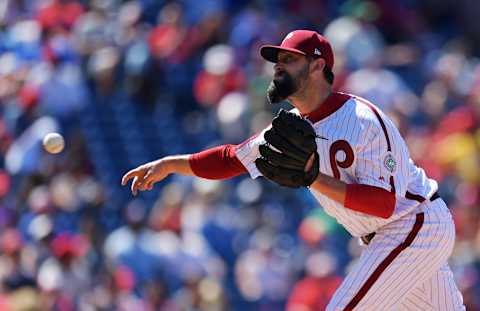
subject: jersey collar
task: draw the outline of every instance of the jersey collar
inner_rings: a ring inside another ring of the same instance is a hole
[[[302,116],[308,118],[313,124],[327,117],[335,112],[342,107],[344,103],[348,101],[351,97],[351,95],[343,93],[337,92],[332,92],[327,98],[320,106],[320,107],[313,111],[307,114],[302,114]]]

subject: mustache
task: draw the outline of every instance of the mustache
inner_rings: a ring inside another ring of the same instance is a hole
[[[281,70],[276,70],[274,73],[274,78],[279,78],[284,75],[287,74],[289,74],[285,72],[287,71]]]

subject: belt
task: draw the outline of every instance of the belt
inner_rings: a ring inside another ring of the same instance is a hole
[[[362,242],[366,245],[368,245],[377,233],[373,232],[372,233],[365,235],[360,238]],[[435,200],[440,198],[440,197],[437,190],[429,199],[430,202],[436,201]],[[426,199],[422,200],[423,201]]]

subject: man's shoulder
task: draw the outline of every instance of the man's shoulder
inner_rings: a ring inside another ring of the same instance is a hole
[[[334,113],[344,113],[348,114],[352,113],[356,115],[360,118],[371,117],[371,113],[374,113],[374,111],[380,111],[377,105],[376,105],[371,101],[365,98],[358,95],[353,94],[344,92],[335,92],[337,97],[341,97],[344,104],[340,107],[345,109],[339,109]]]
[[[380,108],[375,104],[371,101],[362,97],[355,95],[351,95],[351,98],[349,102],[352,106],[351,112],[355,114],[356,118],[360,120],[360,122],[373,123],[377,124],[381,120],[387,119],[388,118]]]

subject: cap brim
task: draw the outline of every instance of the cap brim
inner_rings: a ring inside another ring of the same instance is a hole
[[[303,55],[307,55],[304,52],[297,49],[271,45],[264,45],[260,47],[260,53],[262,57],[268,61],[275,63],[278,61],[278,54],[280,51],[284,51],[291,52]]]

